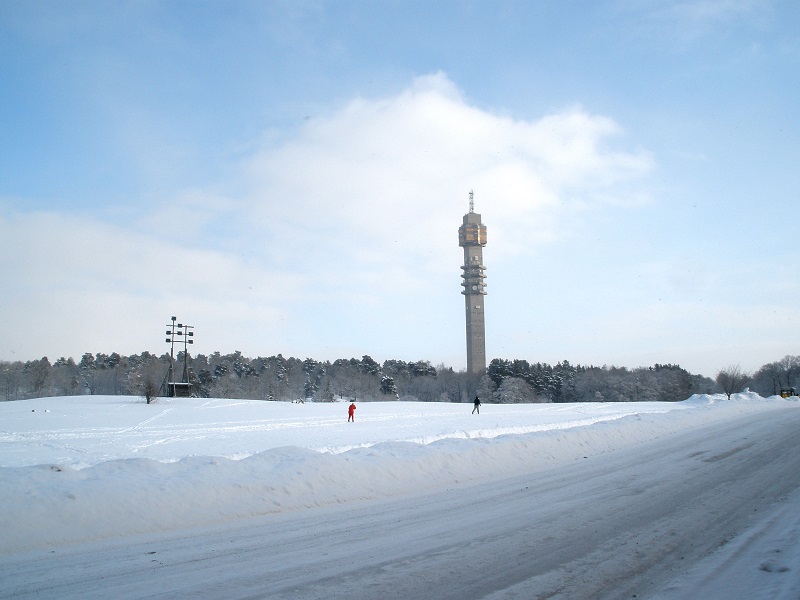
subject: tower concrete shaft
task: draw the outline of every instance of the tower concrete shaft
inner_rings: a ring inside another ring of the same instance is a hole
[[[463,223],[459,230],[459,245],[464,248],[464,263],[462,267],[462,293],[465,297],[467,358],[467,372],[473,375],[483,375],[486,370],[484,300],[486,287],[482,251],[487,242],[486,233],[486,226],[481,223],[481,215],[474,212],[473,192],[470,192],[470,211],[463,218]]]

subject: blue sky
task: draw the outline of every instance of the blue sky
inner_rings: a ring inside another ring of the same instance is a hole
[[[787,0],[537,2],[533,1],[37,2],[7,0],[0,4],[0,240],[0,360],[166,350],[161,330],[172,314],[196,327],[195,353],[242,351],[245,355],[419,360],[465,368],[464,313],[457,234],[471,189],[487,230],[487,357],[634,367],[671,362],[710,376],[731,363],[750,370],[800,350],[798,238],[800,171],[800,4]]]

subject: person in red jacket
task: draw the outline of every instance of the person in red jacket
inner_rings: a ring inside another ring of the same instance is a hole
[[[356,409],[356,405],[352,402],[348,409],[348,422],[353,421],[354,423],[354,413]]]

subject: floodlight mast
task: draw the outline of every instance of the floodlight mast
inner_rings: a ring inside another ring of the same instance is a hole
[[[166,379],[168,383],[168,390],[169,396],[175,396],[174,367],[174,348],[176,343],[183,342],[184,348],[184,364],[181,384],[189,384],[188,359],[188,345],[193,343],[194,332],[190,331],[195,327],[177,322],[177,317],[171,316],[171,323],[167,325],[166,336],[167,334],[166,342],[170,344],[170,361],[169,370]]]
[[[170,344],[170,362],[166,382],[173,382],[173,377],[174,349],[176,321],[176,316],[171,316],[171,324],[166,325],[172,329],[167,329],[166,332],[167,337],[166,342]]]

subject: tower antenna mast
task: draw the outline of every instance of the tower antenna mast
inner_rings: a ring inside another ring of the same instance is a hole
[[[477,381],[486,371],[484,299],[486,294],[485,273],[482,251],[486,243],[486,227],[481,220],[481,215],[474,212],[474,192],[469,190],[469,213],[463,216],[463,223],[459,229],[459,244],[464,250],[464,263],[461,267],[462,271],[462,293],[465,297],[467,356],[467,372]]]

